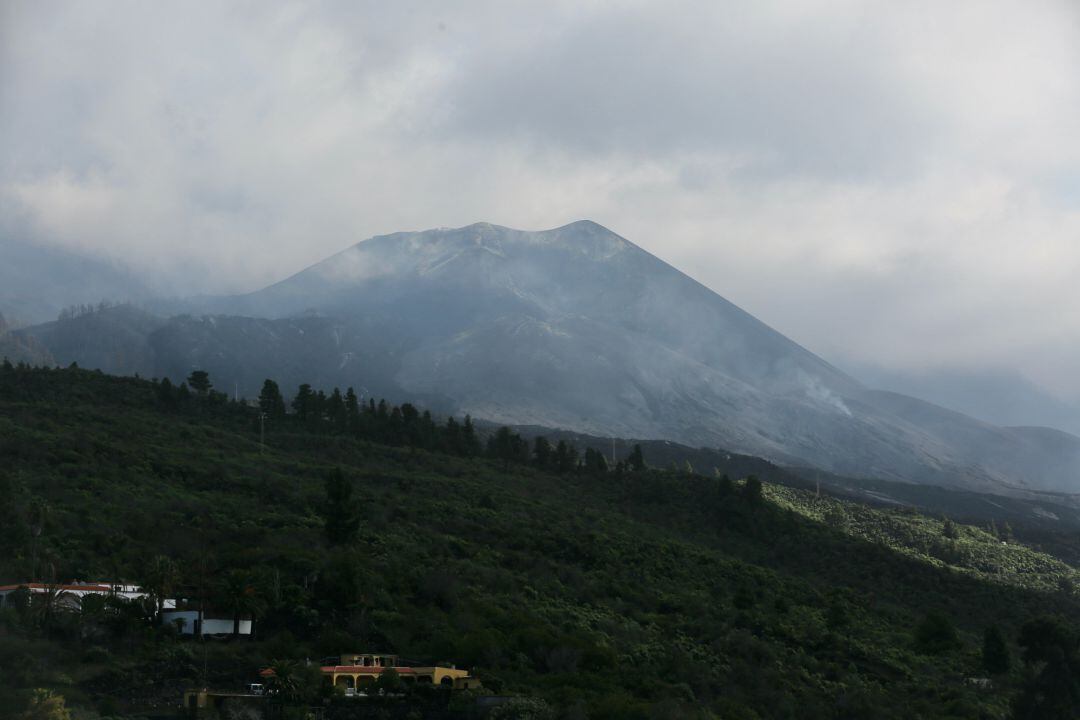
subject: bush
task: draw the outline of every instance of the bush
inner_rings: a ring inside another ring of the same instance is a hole
[[[92,646],[84,651],[82,658],[83,662],[89,664],[106,662],[109,659],[110,655],[107,649],[99,646]]]
[[[990,675],[1003,674],[1009,671],[1011,664],[1010,652],[1003,634],[997,626],[990,626],[985,630],[982,654],[982,662],[984,670]]]
[[[513,698],[508,702],[494,708],[488,716],[489,720],[554,720],[555,713],[551,706],[542,699],[534,698]]]
[[[950,618],[942,612],[934,610],[927,613],[916,627],[914,636],[915,646],[918,651],[928,654],[942,654],[950,652],[960,647],[960,641],[958,633]]]

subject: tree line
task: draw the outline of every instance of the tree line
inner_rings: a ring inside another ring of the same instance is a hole
[[[299,386],[291,401],[287,403],[278,383],[271,379],[265,379],[256,402],[261,427],[351,436],[390,446],[417,448],[466,458],[485,457],[500,462],[507,468],[512,465],[531,465],[541,470],[560,474],[569,473],[603,474],[613,470],[619,473],[643,471],[647,467],[640,444],[636,444],[625,459],[609,461],[603,453],[590,447],[581,452],[575,445],[564,440],[553,443],[541,435],[531,442],[505,425],[484,437],[467,413],[461,421],[451,415],[443,421],[436,420],[428,409],[422,410],[410,403],[396,405],[372,398],[362,401],[352,386],[343,391],[335,387],[329,394],[306,383]],[[211,409],[237,405],[249,407],[246,401],[233,401],[224,393],[215,390],[207,371],[195,370],[178,386],[165,377],[157,385],[158,402],[167,409]]]

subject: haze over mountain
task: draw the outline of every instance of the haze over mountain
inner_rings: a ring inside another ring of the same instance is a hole
[[[0,310],[9,320],[24,323],[40,323],[55,319],[60,311],[67,306],[81,304],[96,304],[102,301],[129,301],[147,299],[151,293],[140,278],[117,263],[64,249],[20,240],[5,234],[0,237]]]
[[[858,365],[849,369],[865,384],[920,398],[964,413],[993,424],[1009,426],[1049,426],[1080,436],[1080,406],[1032,382],[1016,371],[994,370],[955,367],[951,368],[903,371],[872,366]]]
[[[1080,438],[1047,429],[997,427],[910,397],[872,390],[625,239],[592,222],[584,221],[547,231],[527,232],[486,224],[381,236],[362,242],[283,281],[249,295],[203,300],[188,306],[210,315],[157,319],[137,313],[116,331],[87,330],[92,317],[28,330],[61,361],[92,357],[107,370],[181,377],[194,367],[207,368],[223,390],[237,389],[252,397],[265,376],[279,379],[288,391],[298,383],[363,387],[364,393],[419,400],[436,409],[474,415],[500,423],[540,425],[602,435],[666,439],[759,455],[786,464],[808,464],[834,472],[1006,492],[1013,488],[1079,491]],[[95,341],[111,347],[91,351]]]

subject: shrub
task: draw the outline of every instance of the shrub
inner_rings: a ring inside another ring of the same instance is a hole
[[[928,654],[942,654],[953,651],[961,645],[958,633],[950,618],[942,612],[934,610],[927,613],[916,627],[914,636],[915,646],[918,651]]]

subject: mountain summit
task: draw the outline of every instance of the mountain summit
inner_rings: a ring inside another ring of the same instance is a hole
[[[381,236],[358,244],[282,282],[243,298],[235,308],[257,316],[287,318],[311,311],[348,321],[357,317],[383,325],[389,343],[404,350],[396,379],[405,390],[451,395],[461,410],[501,422],[545,424],[588,432],[630,434],[706,442],[716,439],[717,422],[732,425],[723,437],[741,436],[740,447],[781,449],[774,440],[741,423],[728,423],[738,415],[771,412],[778,397],[807,413],[848,414],[842,398],[861,391],[858,383],[690,278],[593,221],[582,221],[551,230],[530,233],[482,223],[460,228]]]
[[[808,465],[839,473],[949,485],[999,492],[1025,489],[1079,491],[1080,437],[1033,428],[999,428],[906,396],[871,390],[687,276],[596,222],[581,221],[550,230],[531,232],[480,223],[461,228],[398,233],[370,238],[259,292],[215,301],[212,315],[162,320],[139,347],[156,358],[154,364],[104,369],[179,377],[200,366],[227,385],[253,395],[265,377],[277,378],[287,389],[305,381],[323,387],[352,385],[369,395],[383,395],[503,423],[555,427],[596,435],[665,439],[763,456],[782,463]],[[64,334],[54,325],[36,333],[59,361],[82,359],[55,350]]]
[[[311,312],[338,319],[393,355],[393,383],[407,394],[448,397],[456,410],[504,423],[544,425],[597,434],[668,439],[762,455],[781,462],[809,464],[837,472],[980,487],[1006,485],[1073,488],[1077,474],[1080,440],[1047,458],[1041,450],[1049,440],[1034,430],[997,428],[926,403],[870,390],[691,278],[595,222],[581,221],[551,230],[528,232],[487,224],[380,236],[360,243],[281,282],[235,301],[231,309],[262,317],[288,318]]]

